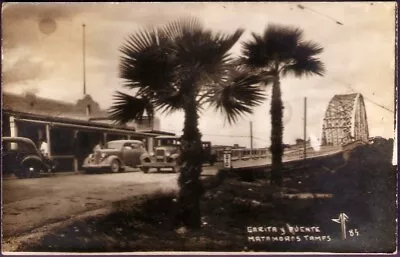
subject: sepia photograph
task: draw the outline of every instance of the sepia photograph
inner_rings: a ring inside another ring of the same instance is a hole
[[[238,254],[397,253],[397,3],[390,2],[192,2],[2,3],[1,128],[2,254],[158,254]]]

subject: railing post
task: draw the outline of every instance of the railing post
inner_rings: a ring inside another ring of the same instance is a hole
[[[74,156],[73,160],[74,172],[77,173],[78,173],[79,169],[78,164],[78,160],[76,155],[76,151],[77,145],[75,145],[79,142],[77,142],[78,138],[78,130],[74,130],[73,134],[74,146]]]

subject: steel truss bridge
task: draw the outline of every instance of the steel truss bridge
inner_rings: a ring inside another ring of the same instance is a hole
[[[322,137],[322,145],[329,145],[338,146],[360,140],[367,142],[369,137],[369,134],[367,118],[363,96],[358,93],[352,93],[354,94],[335,95],[330,101],[323,120]]]
[[[330,101],[326,110],[323,121],[321,146],[318,150],[308,146],[306,150],[307,158],[319,157],[337,153],[347,149],[349,146],[354,147],[359,144],[368,142],[369,135],[367,117],[363,96],[357,92],[352,94],[347,94],[335,95]],[[232,149],[232,161],[255,159],[270,159],[271,155],[267,148],[260,148],[254,149],[242,148],[240,149]],[[301,148],[294,150],[287,150],[284,152],[283,161],[289,161],[303,158],[304,150]],[[222,162],[223,156],[223,148],[217,151],[217,160]]]

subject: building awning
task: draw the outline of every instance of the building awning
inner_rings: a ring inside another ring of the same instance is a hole
[[[35,114],[27,113],[17,112],[10,110],[4,109],[2,113],[15,116],[15,120],[19,121],[23,121],[32,123],[47,124],[54,126],[67,127],[81,129],[103,131],[101,132],[115,133],[134,136],[152,137],[160,135],[165,135],[164,133],[150,132],[138,132],[131,128],[115,124],[113,125],[91,121],[76,120],[68,118],[60,117],[54,117]]]

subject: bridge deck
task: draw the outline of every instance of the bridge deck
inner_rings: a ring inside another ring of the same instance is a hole
[[[232,160],[232,169],[252,168],[263,167],[268,167],[272,161],[270,156],[262,158],[256,158],[245,160]],[[325,147],[321,147],[318,152],[312,149],[307,150],[307,159],[317,158],[324,156],[333,155],[342,152],[342,147],[334,146],[329,146]],[[297,152],[284,155],[283,158],[283,162],[286,163],[301,160],[303,159],[303,151],[297,151]]]

